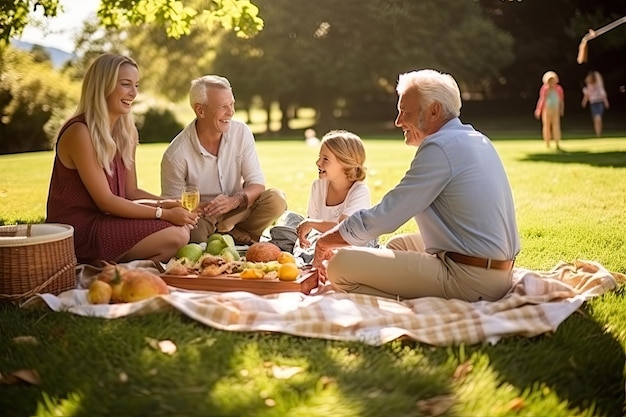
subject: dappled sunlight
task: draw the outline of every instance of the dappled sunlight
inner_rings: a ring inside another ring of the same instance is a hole
[[[82,415],[82,407],[81,403],[85,400],[83,394],[79,391],[67,393],[66,398],[53,397],[43,392],[42,395],[43,398],[37,403],[37,409],[33,417],[54,416],[70,417]]]

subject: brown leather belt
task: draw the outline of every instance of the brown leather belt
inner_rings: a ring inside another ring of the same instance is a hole
[[[452,252],[446,252],[446,256],[453,260],[455,262],[471,266],[479,267],[487,269],[507,270],[511,270],[514,264],[514,260],[505,260],[507,261],[489,259],[470,256],[460,254]]]

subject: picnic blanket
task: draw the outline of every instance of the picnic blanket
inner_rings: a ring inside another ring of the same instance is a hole
[[[59,295],[39,294],[26,301],[22,306],[27,308],[46,306],[55,311],[64,311],[83,316],[95,316],[109,319],[169,310],[175,310],[210,327],[230,331],[253,331],[278,332],[297,336],[349,341],[359,341],[372,345],[380,345],[401,337],[436,346],[446,346],[460,344],[495,343],[505,337],[516,336],[532,337],[553,331],[588,299],[614,289],[622,275],[609,272],[601,264],[590,261],[577,261],[573,263],[560,262],[550,271],[534,271],[522,268],[514,268],[512,290],[500,300],[493,302],[484,301],[468,302],[431,297],[399,301],[367,295],[336,292],[329,287],[321,287],[318,292],[307,295],[297,292],[280,293],[262,296],[244,292],[194,292],[173,288],[171,293],[139,302],[104,305],[90,305],[86,299],[87,289],[70,290]],[[93,275],[82,273],[79,286],[86,287]],[[130,266],[147,266],[140,262]]]

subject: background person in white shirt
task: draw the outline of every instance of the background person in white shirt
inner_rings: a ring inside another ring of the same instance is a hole
[[[211,233],[230,233],[238,244],[250,244],[258,241],[264,230],[278,218],[287,208],[285,196],[281,190],[265,188],[265,180],[256,150],[254,137],[247,125],[233,119],[235,100],[230,83],[226,78],[215,75],[207,75],[192,81],[189,96],[196,118],[174,138],[164,153],[161,164],[161,177],[162,195],[179,199],[184,185],[196,185],[200,192],[200,210],[202,214],[195,229],[191,233],[190,242],[204,242]]]
[[[513,261],[521,248],[512,193],[504,167],[491,141],[471,126],[462,124],[459,118],[462,104],[458,85],[452,76],[432,70],[422,70],[400,75],[398,83],[398,115],[394,123],[403,130],[406,144],[418,148],[404,178],[372,208],[359,210],[320,237],[316,243],[313,267],[317,268],[322,281],[329,280],[335,289],[345,292],[355,292],[394,298],[441,297],[471,301],[499,299],[511,289]],[[380,235],[393,232],[411,218],[415,219],[420,233],[393,236],[383,249],[355,247]]]

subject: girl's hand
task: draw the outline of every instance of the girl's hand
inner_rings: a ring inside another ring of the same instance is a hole
[[[307,237],[312,228],[309,222],[305,220],[300,223],[296,228],[296,233],[298,238],[300,242],[301,247],[306,249],[311,246],[311,244]]]

